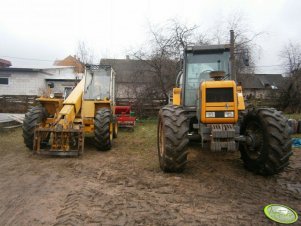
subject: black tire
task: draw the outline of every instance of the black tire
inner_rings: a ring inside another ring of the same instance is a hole
[[[159,113],[159,117],[157,133],[157,138],[158,152],[160,168],[165,172],[182,172],[185,168],[187,161],[187,153],[188,155],[187,146],[189,140],[187,136],[188,130],[188,120],[182,107],[178,106],[167,105],[161,109]]]
[[[289,133],[289,127],[287,123],[287,119],[283,116],[281,112],[270,108],[264,108],[254,109],[254,108],[247,111],[244,115],[241,124],[241,134],[247,137],[247,142],[240,142],[239,148],[241,153],[241,157],[244,163],[245,167],[249,170],[262,175],[272,175],[282,171],[289,163],[289,157],[292,155],[291,140]]]
[[[107,151],[111,149],[111,144],[113,135],[112,135],[110,131],[111,117],[111,113],[110,109],[104,108],[102,108],[97,111],[94,122],[94,131],[95,137],[94,135],[95,145],[99,151]]]
[[[25,145],[31,150],[33,150],[34,140],[34,132],[36,125],[37,125],[47,118],[47,113],[44,107],[40,106],[35,106],[37,107],[33,107],[29,112],[25,114],[25,118],[24,119],[22,128],[23,132],[23,136]]]

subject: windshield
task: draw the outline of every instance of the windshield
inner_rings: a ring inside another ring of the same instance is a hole
[[[187,53],[186,58],[186,72],[185,91],[184,106],[196,106],[197,95],[197,91],[199,87],[201,82],[208,80],[212,80],[208,74],[212,71],[224,71],[227,77],[229,73],[229,52],[222,52],[224,53],[204,54],[199,54]]]
[[[86,79],[85,84],[84,100],[85,99],[96,99],[103,100],[107,98],[109,99],[110,98],[110,94],[111,74],[111,70],[107,70],[102,68],[98,70],[88,71],[87,71],[85,79]]]

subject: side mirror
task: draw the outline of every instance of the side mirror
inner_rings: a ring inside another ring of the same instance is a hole
[[[243,61],[243,62],[245,66],[249,66],[249,55],[248,50],[244,49],[242,53]]]
[[[55,83],[51,82],[49,83],[48,84],[49,89],[50,88],[54,88],[54,84]]]

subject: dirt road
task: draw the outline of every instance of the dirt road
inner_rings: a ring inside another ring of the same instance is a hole
[[[159,170],[156,149],[156,123],[148,123],[138,126],[134,132],[120,132],[119,137],[115,140],[112,151],[99,153],[87,139],[84,156],[77,158],[63,158],[34,156],[24,147],[20,129],[9,133],[0,133],[0,225],[275,225],[264,216],[262,210],[265,205],[272,203],[282,203],[294,208],[300,216],[301,210],[301,151],[296,149],[289,168],[279,175],[271,177],[264,177],[252,174],[244,169],[238,153],[213,153],[199,150],[199,146],[195,144],[190,145],[189,163],[186,171],[181,174],[164,174]],[[301,224],[300,219],[297,223]]]

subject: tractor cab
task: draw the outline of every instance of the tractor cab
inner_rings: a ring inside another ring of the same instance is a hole
[[[87,65],[86,70],[85,77],[84,98],[84,99],[89,100],[110,100],[110,99],[114,100],[115,96],[114,89],[115,91],[115,73],[111,66],[107,65]]]
[[[110,65],[86,65],[85,78],[85,83],[83,95],[83,101],[82,118],[93,118],[98,109],[104,107],[110,108],[115,105],[115,72]]]
[[[230,79],[230,66],[229,62],[230,54],[230,50],[229,45],[215,45],[211,46],[203,46],[187,47],[184,52],[184,58],[183,79],[184,83],[183,96],[183,105],[192,108],[197,106],[196,102],[200,85],[202,83],[206,81],[215,80],[212,76],[215,72],[224,72],[224,78],[222,75],[220,79]]]
[[[236,86],[236,82],[231,77],[230,45],[211,45],[209,46],[189,46],[184,51],[184,61],[183,72],[178,79],[178,88],[174,88],[174,105],[182,105],[184,109],[189,112],[189,117],[192,118],[190,125],[190,130],[199,133],[192,127],[199,127],[201,122],[202,124],[213,123],[228,123],[235,124],[238,120],[238,110],[244,110],[244,103],[241,88]],[[194,123],[199,125],[193,125]]]

